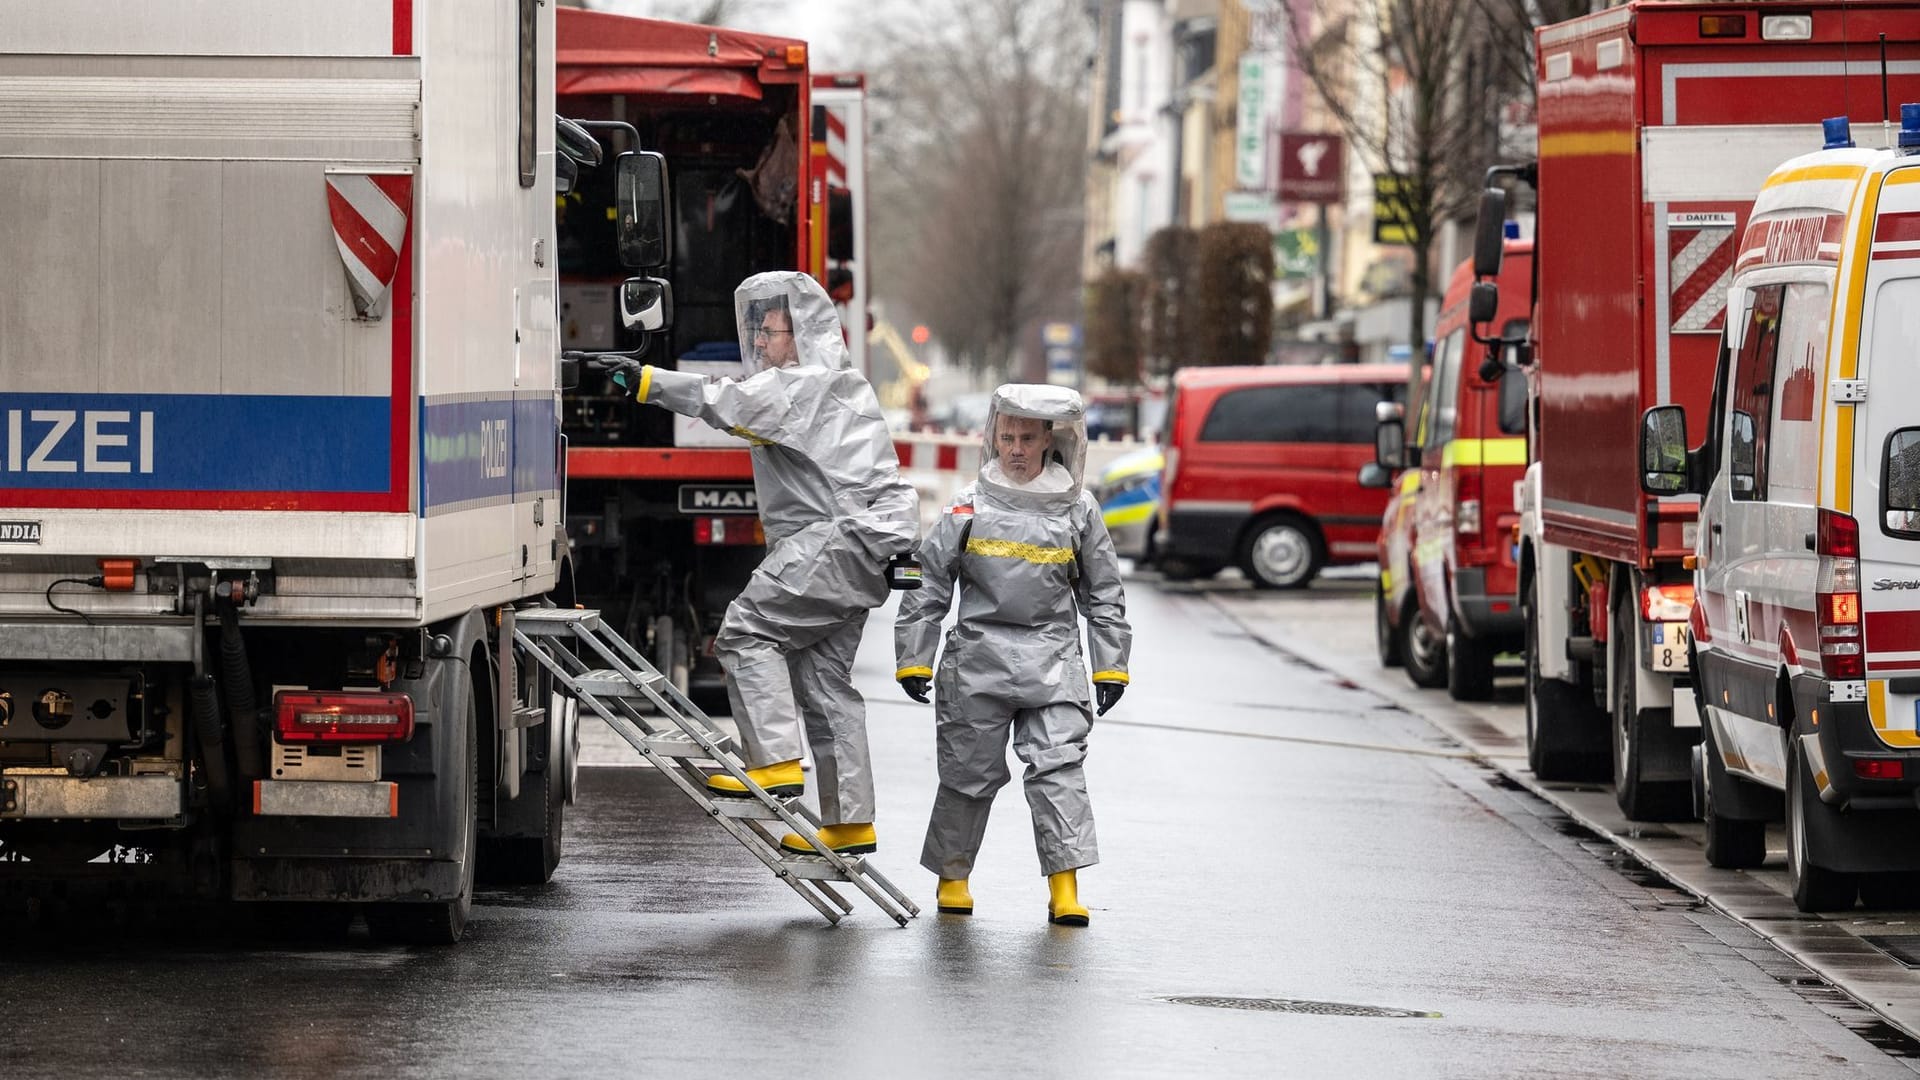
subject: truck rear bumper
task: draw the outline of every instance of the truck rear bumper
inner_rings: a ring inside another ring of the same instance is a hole
[[[83,778],[61,775],[11,773],[0,777],[0,819],[118,820],[166,821],[180,818],[184,809],[184,790],[180,780],[165,775]]]

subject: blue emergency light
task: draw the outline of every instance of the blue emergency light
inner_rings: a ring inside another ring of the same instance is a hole
[[[1920,148],[1920,104],[1901,104],[1901,129],[1898,135],[1898,146],[1902,151],[1911,152]]]
[[[1843,116],[1824,119],[1822,123],[1825,142],[1822,149],[1827,150],[1853,148],[1855,144],[1851,137],[1849,119]]]

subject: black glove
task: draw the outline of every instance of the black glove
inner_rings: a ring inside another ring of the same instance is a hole
[[[923,703],[927,703],[931,680],[927,676],[912,675],[902,677],[898,681],[908,696],[914,700]]]
[[[1096,716],[1103,716],[1121,699],[1127,684],[1112,682],[1102,682],[1095,685],[1098,706]]]
[[[604,371],[612,383],[628,393],[636,392],[639,383],[641,367],[645,366],[635,359],[596,359],[590,365]]]

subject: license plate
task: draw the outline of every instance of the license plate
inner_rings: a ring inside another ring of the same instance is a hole
[[[1650,666],[1653,670],[1669,672],[1685,672],[1689,670],[1688,656],[1689,626],[1686,622],[1655,623],[1652,628]]]

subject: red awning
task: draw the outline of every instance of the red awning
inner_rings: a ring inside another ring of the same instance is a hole
[[[803,41],[726,29],[647,19],[562,7],[556,13],[556,92],[560,95],[609,94],[707,94],[759,100],[764,75],[786,75],[780,81],[799,81],[807,69],[786,67],[787,47],[806,47]]]

